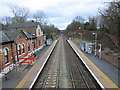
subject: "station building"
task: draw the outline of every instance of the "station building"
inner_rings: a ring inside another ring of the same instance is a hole
[[[25,56],[23,55],[28,55],[38,50],[43,46],[44,46],[46,40],[46,36],[44,35],[42,30],[41,29],[40,25],[37,23],[29,23],[25,24],[20,24],[12,25],[8,27],[8,30],[4,30],[2,31],[1,29],[0,34],[0,40],[1,38],[0,43],[0,71],[3,71],[1,70],[8,72],[13,66],[13,65],[16,61],[19,62],[19,58]]]

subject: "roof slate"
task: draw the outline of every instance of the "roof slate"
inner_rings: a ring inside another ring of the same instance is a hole
[[[36,35],[34,35],[28,32],[24,31],[23,32],[27,37],[27,38],[31,39],[29,38],[36,38]]]
[[[5,31],[0,31],[0,43],[9,42],[11,41],[8,37],[4,32]]]
[[[4,33],[6,33],[8,37],[8,39],[9,37],[11,41],[13,41],[17,38],[18,34],[22,31],[18,30],[5,30]]]
[[[21,32],[23,31],[19,30],[3,30],[5,31],[0,30],[0,43],[8,42],[13,41],[15,40],[20,32]],[[28,32],[24,31],[23,32],[26,36],[28,36],[26,37],[30,39],[31,38],[36,38],[36,35],[34,35]]]
[[[29,23],[24,23],[16,24],[12,24],[8,26],[8,29],[12,29],[25,28],[32,28],[37,27],[38,24],[41,25],[37,22],[27,22]]]

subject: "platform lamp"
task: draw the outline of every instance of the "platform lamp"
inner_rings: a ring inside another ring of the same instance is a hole
[[[82,43],[82,33],[79,33],[81,36],[80,42],[81,41]]]
[[[94,36],[95,34],[95,55],[96,57],[96,53],[97,41],[97,33],[93,33]]]
[[[79,33],[81,37],[80,42],[80,46],[82,49],[82,43],[81,45],[82,41],[82,33]]]
[[[101,53],[102,45],[101,44],[97,44],[100,46],[99,51],[100,55],[99,56],[101,59]]]
[[[73,37],[75,40],[75,34],[77,33],[73,32]]]

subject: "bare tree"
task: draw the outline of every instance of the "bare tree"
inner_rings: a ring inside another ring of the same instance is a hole
[[[106,29],[107,33],[109,33],[113,34],[117,36],[120,24],[120,1],[116,2],[110,2],[106,3],[107,5],[107,9],[106,7],[103,11],[99,11],[99,12],[101,15],[103,23]]]
[[[73,22],[76,22],[76,26],[77,24],[81,24],[77,26],[78,28],[79,29],[84,29],[84,23],[85,19],[84,18],[80,16],[76,16],[73,20]]]
[[[96,30],[97,26],[97,18],[93,16],[94,17],[89,17],[89,30]]]
[[[53,38],[52,39],[58,35],[59,31],[60,30],[53,25],[55,24],[51,24],[49,25],[44,25],[44,28],[41,30],[43,30],[47,37],[47,39],[49,38]]]
[[[28,16],[29,16],[29,9],[28,8],[20,7],[15,5],[11,5],[13,6],[10,6],[10,8],[14,16],[13,19],[13,23],[18,23],[25,22],[26,21]]]
[[[72,20],[74,21],[70,22],[72,23],[68,25],[66,29],[67,30],[79,30],[79,28],[83,29],[81,28],[82,24],[80,22]]]
[[[3,19],[2,20],[5,25],[8,25],[12,23],[12,17],[6,16],[1,18]]]
[[[36,22],[38,22],[42,24],[45,24],[46,22],[46,16],[44,12],[40,10],[38,11],[36,11],[33,15],[33,16],[36,20]]]
[[[76,16],[74,19],[74,21],[79,22],[82,24],[84,23],[85,19],[80,16]]]

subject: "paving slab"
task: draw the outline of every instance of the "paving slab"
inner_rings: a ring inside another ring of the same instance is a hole
[[[117,90],[118,86],[119,85],[115,85],[115,84],[104,72],[99,69],[99,67],[95,66],[97,65],[93,63],[89,58],[90,57],[88,57],[74,44],[69,40],[67,41],[69,42],[71,46],[74,50],[78,56],[87,68],[96,80],[99,84],[101,87],[102,88],[116,88]],[[116,73],[117,75],[119,74],[117,73]]]
[[[10,88],[15,88],[16,86],[23,78],[28,72],[34,64],[33,65],[27,64],[23,64],[25,65],[20,66],[22,67],[18,66],[16,71],[16,69],[13,69],[11,72],[7,73],[7,79],[9,80],[5,80],[5,76],[2,77],[2,88],[7,88],[5,89]],[[35,59],[37,60],[42,57],[43,54],[48,50],[49,46],[45,46],[43,49],[39,50],[36,54],[37,58]]]
[[[99,56],[95,56],[95,54],[93,53],[87,53],[83,51],[80,49],[80,45],[76,45],[89,59],[103,72],[116,84],[120,89],[120,80],[119,82],[120,72],[119,74],[120,70],[120,69],[119,69],[115,66],[106,61],[106,60],[99,58]]]
[[[25,88],[29,89],[27,88],[31,89],[38,77],[41,72],[47,61],[55,46],[57,42],[57,40],[55,41],[54,42],[50,47],[38,61],[36,62],[35,63],[33,66],[25,76],[16,87],[17,88]]]

